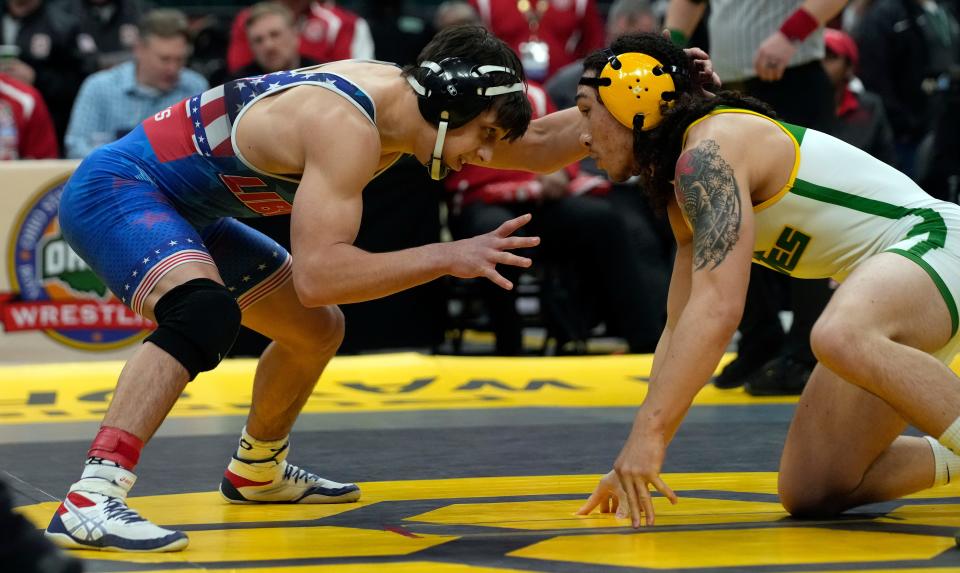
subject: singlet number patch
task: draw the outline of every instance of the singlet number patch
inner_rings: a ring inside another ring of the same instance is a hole
[[[755,251],[753,257],[757,261],[764,263],[770,267],[786,274],[790,274],[796,267],[803,253],[812,238],[802,232],[788,226],[783,229],[776,242],[775,246],[765,253],[764,251]]]
[[[219,177],[236,198],[253,211],[263,216],[283,215],[291,213],[292,205],[286,201],[278,194],[271,191],[249,190],[247,189],[267,188],[267,184],[257,177],[237,176],[220,174]]]

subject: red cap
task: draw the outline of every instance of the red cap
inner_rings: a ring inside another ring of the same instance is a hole
[[[835,54],[846,59],[856,68],[859,60],[859,52],[856,44],[850,35],[840,30],[832,28],[826,28],[824,36],[826,49]]]

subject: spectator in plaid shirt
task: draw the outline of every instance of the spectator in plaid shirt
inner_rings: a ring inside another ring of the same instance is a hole
[[[67,157],[82,158],[101,145],[115,140],[124,135],[150,115],[208,88],[208,82],[200,74],[184,68],[191,47],[186,18],[180,11],[164,9],[148,13],[140,23],[140,37],[134,51],[134,60],[91,75],[83,84],[75,101],[65,139]]]

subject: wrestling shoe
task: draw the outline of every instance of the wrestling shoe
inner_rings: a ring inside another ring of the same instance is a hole
[[[83,478],[72,486],[66,498],[59,506],[45,532],[47,538],[62,548],[130,552],[160,552],[179,551],[186,547],[189,541],[184,533],[159,527],[140,516],[137,512],[127,506],[126,495],[136,478],[132,473],[118,467],[98,466],[87,466]]]
[[[782,346],[783,332],[778,330],[779,324],[774,328],[763,328],[764,332],[755,332],[740,339],[736,357],[726,365],[720,374],[713,379],[714,386],[720,389],[730,389],[742,387],[747,380],[757,372],[770,360],[778,355]]]
[[[237,504],[256,503],[301,503],[305,504],[342,503],[357,501],[361,494],[359,487],[352,483],[340,483],[325,479],[286,461],[287,443],[270,459],[255,461],[242,459],[234,456],[225,472],[220,485],[220,493],[226,501]]]
[[[770,396],[801,395],[816,363],[801,361],[790,355],[776,358],[768,362],[759,370],[746,378],[744,382],[744,388],[746,393],[753,396]]]

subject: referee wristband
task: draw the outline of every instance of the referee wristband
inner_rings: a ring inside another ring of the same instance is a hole
[[[785,36],[792,41],[803,41],[814,31],[821,26],[816,17],[801,6],[784,22],[780,28],[780,32]]]
[[[689,39],[683,32],[677,29],[669,29],[670,39],[676,46],[681,47],[686,47]]]

